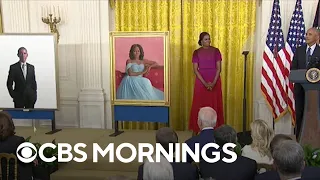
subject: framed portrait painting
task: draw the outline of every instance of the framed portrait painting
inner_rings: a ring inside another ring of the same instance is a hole
[[[111,58],[112,98],[112,103],[115,105],[128,105],[151,106],[169,106],[169,64],[168,60],[169,54],[168,50],[169,36],[168,32],[110,32]]]
[[[0,48],[0,57],[1,61],[0,72],[0,100],[0,109],[11,109],[48,110],[59,110],[59,95],[57,79],[58,75],[57,52],[56,35],[49,33],[30,33],[26,34],[14,33],[5,33],[0,35]]]

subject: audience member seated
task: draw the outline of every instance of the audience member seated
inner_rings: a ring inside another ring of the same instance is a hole
[[[272,166],[273,162],[272,156],[270,152],[270,143],[273,137],[273,131],[264,120],[255,120],[251,125],[251,131],[252,143],[253,144],[244,146],[242,150],[242,156],[247,157],[254,160],[259,164],[266,164]],[[260,170],[260,172],[264,171],[265,173],[266,169],[262,170]]]
[[[26,141],[23,137],[17,136],[15,134],[15,127],[12,119],[10,115],[4,112],[0,112],[0,153],[16,154],[17,149],[19,145]],[[32,163],[28,164],[23,163],[18,160],[18,180],[31,180],[32,178]],[[0,165],[3,166],[2,162]]]
[[[171,164],[173,169],[174,179],[177,180],[194,180],[199,179],[199,175],[197,167],[189,163],[185,163],[173,162]],[[160,128],[156,133],[156,142],[161,144],[164,149],[169,153],[169,144],[172,143],[178,143],[178,137],[175,131],[170,128],[166,127],[162,128]],[[143,164],[139,166],[138,175],[138,180],[142,180],[143,178],[143,170],[144,165]]]
[[[217,180],[251,180],[255,177],[257,170],[257,165],[256,161],[246,157],[238,156],[236,161],[232,163],[226,163],[221,160],[225,157],[229,159],[231,156],[224,153],[222,150],[223,145],[227,143],[237,143],[237,135],[235,130],[231,126],[223,125],[216,129],[215,130],[214,135],[216,143],[220,146],[220,160],[215,163],[209,163],[204,161],[200,161],[200,171],[201,177],[205,179],[211,177]],[[214,158],[213,156],[208,158]]]
[[[216,125],[217,118],[217,114],[215,110],[210,107],[205,107],[201,108],[198,114],[198,125],[201,130],[201,132],[196,136],[194,136],[185,142],[194,153],[195,149],[195,144],[199,142],[199,149],[201,153],[201,151],[202,147],[208,143],[213,143],[215,142],[213,134],[215,130],[213,130]],[[193,160],[189,154],[187,157],[187,162],[191,163],[194,161]],[[208,153],[215,151],[210,148],[208,148],[207,153]]]
[[[280,145],[276,146],[273,152],[274,165],[279,175],[281,180],[287,180],[294,179],[296,180],[301,179],[302,172],[304,168],[305,165],[304,160],[304,152],[302,147],[296,142],[292,140],[287,140],[280,144]]]
[[[320,179],[320,168],[316,167],[305,167],[302,174],[302,179]],[[272,155],[273,153],[275,148],[287,140],[292,140],[292,138],[286,135],[282,134],[279,134],[275,135],[270,144],[270,151]],[[260,174],[255,177],[255,180],[280,180],[280,177],[276,170],[275,172],[274,170],[272,171],[268,171],[264,173]]]
[[[173,169],[171,165],[167,159],[165,157],[161,156],[160,157],[160,162],[152,162],[147,161],[144,163],[143,170],[143,179],[146,180],[174,180]],[[152,159],[155,161],[157,157],[153,156],[152,155]]]

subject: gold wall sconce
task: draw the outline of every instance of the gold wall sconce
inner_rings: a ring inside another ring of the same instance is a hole
[[[41,12],[42,10],[42,22],[48,25],[49,25],[51,33],[55,33],[57,36],[57,43],[59,43],[59,40],[60,34],[57,28],[57,23],[58,25],[61,21],[60,13],[60,9],[58,5],[58,7],[53,7],[55,6],[48,8],[47,6],[46,8],[42,7]]]

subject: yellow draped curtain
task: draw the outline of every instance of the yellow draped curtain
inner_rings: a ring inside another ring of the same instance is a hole
[[[244,65],[244,59],[242,54],[243,46],[255,31],[255,26],[256,2],[251,0],[143,0],[129,0],[123,1],[118,0],[115,5],[116,23],[116,31],[170,31],[170,53],[171,77],[170,75],[171,87],[170,126],[177,130],[184,130],[188,129],[188,125],[190,110],[192,102],[194,82],[195,77],[193,73],[192,64],[192,54],[194,50],[198,48],[197,42],[199,34],[203,31],[208,31],[211,35],[212,45],[220,49],[223,58],[221,75],[222,81],[225,122],[233,127],[238,131],[242,130],[242,124]],[[253,56],[251,53],[248,58],[247,67],[247,126],[252,121],[253,115]],[[122,127],[126,129],[156,129],[160,125],[152,123],[146,123],[126,122]]]

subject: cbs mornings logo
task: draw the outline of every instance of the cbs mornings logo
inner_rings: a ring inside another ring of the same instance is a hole
[[[46,148],[56,148],[56,145],[55,145],[51,143],[46,143],[41,146],[40,145],[39,151],[32,143],[28,142],[24,142],[18,146],[16,153],[17,157],[21,162],[26,163],[30,163],[34,161],[37,157],[38,153],[40,158],[40,159],[46,162],[52,162],[56,160],[56,157],[53,157],[49,158],[45,157],[44,153],[43,153]],[[21,151],[21,156],[20,153],[20,149]]]
[[[236,145],[232,143],[226,143],[220,150],[220,146],[214,143],[209,143],[205,145],[200,149],[200,144],[195,142],[195,150],[191,150],[187,144],[183,143],[169,143],[169,152],[163,148],[161,144],[157,143],[155,147],[149,143],[139,143],[137,148],[133,145],[129,143],[123,143],[115,148],[114,143],[109,143],[105,149],[103,150],[97,143],[93,143],[93,162],[98,162],[98,156],[100,155],[104,158],[108,153],[109,157],[109,162],[114,162],[114,155],[121,163],[128,163],[133,162],[138,155],[138,162],[143,164],[145,156],[150,162],[160,162],[160,156],[164,156],[169,162],[187,162],[187,158],[188,154],[196,163],[202,159],[209,163],[215,163],[221,159],[220,155],[221,151],[226,154],[230,156],[230,158],[223,157],[222,161],[226,163],[233,163],[237,159],[237,155],[234,151],[229,149],[230,148],[235,149]],[[56,145],[52,143],[46,143],[40,146],[38,151],[33,143],[28,142],[24,142],[18,146],[16,153],[19,160],[24,163],[30,163],[34,161],[38,155],[41,160],[45,162],[55,162],[58,158],[58,162],[68,162],[72,161],[79,162],[83,162],[87,160],[87,155],[85,151],[78,149],[81,148],[85,148],[87,145],[83,143],[76,143],[73,147],[67,143],[59,143]],[[44,154],[46,148],[51,148],[53,149],[58,148],[58,152],[57,157],[46,157]],[[128,158],[124,158],[121,154],[121,150],[124,148],[129,148],[131,151],[131,156]],[[213,158],[207,156],[207,151],[209,147]],[[72,156],[74,155],[70,152],[73,150],[76,154],[82,156],[81,158]],[[155,152],[156,160],[153,160],[152,156]],[[217,149],[212,151],[211,148]],[[67,157],[63,157],[63,155],[67,155]]]

